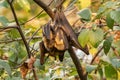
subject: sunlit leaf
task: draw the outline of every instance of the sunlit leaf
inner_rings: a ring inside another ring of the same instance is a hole
[[[10,76],[12,72],[11,73],[11,69],[9,65],[6,61],[0,59],[0,68],[4,68],[7,72]]]
[[[111,63],[110,58],[107,56],[105,55],[100,58],[101,59],[100,62],[105,65],[109,63],[110,65]]]
[[[107,54],[109,52],[111,45],[111,44],[113,40],[113,38],[112,37],[108,37],[104,42],[103,44],[104,52]]]
[[[91,4],[91,0],[79,0],[80,2],[81,8],[85,8],[90,6]]]
[[[105,75],[108,80],[117,80],[118,78],[117,70],[111,65],[107,65],[104,67],[105,71]]]
[[[91,30],[89,34],[90,36],[90,37],[89,41],[92,46],[97,47],[103,39],[104,34],[102,29],[97,28],[96,30]]]
[[[98,49],[93,47],[88,51],[93,55],[96,53],[97,53]]]
[[[79,34],[78,39],[78,40],[82,47],[86,47],[84,46],[88,43],[89,37],[89,29],[86,29],[82,30],[83,31]]]
[[[110,15],[113,20],[119,24],[120,24],[120,11],[111,11],[111,14]]]
[[[0,14],[0,22],[3,26],[7,26],[9,24],[6,24],[10,22],[8,20],[5,16],[1,16]]]
[[[28,0],[17,0],[17,2],[20,6],[22,8],[26,11],[30,11],[30,2],[29,4]]]
[[[79,17],[80,15],[82,19],[88,21],[91,19],[91,13],[90,9],[86,8],[81,10],[78,12]]]

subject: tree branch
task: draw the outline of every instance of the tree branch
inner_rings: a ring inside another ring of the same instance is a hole
[[[11,9],[16,23],[18,27],[17,28],[17,29],[19,32],[23,41],[27,51],[28,55],[29,59],[31,55],[30,53],[29,46],[26,40],[21,28],[17,18],[17,15],[16,14],[13,6],[12,3],[9,2],[9,0],[7,0],[9,4]]]
[[[34,0],[33,1],[37,3],[35,4],[37,4],[41,7],[43,8],[41,9],[44,9],[46,13],[50,16],[53,21],[54,19],[54,14],[52,10],[45,4],[41,1],[39,0]]]
[[[18,27],[17,29],[19,32],[23,41],[27,51],[28,57],[29,58],[31,58],[31,55],[30,51],[29,46],[26,40],[22,30],[18,21],[17,16],[15,12],[14,8],[12,4],[13,3],[9,1],[11,0],[7,0],[9,4],[12,11],[12,13],[14,17],[16,23]],[[36,73],[35,69],[34,71],[34,66],[32,66],[32,69],[35,80],[38,80]]]
[[[81,64],[80,64],[79,60],[74,51],[72,47],[70,45],[70,49],[69,47],[68,51],[75,65],[79,76],[81,80],[87,80],[87,78],[88,77],[84,76]]]

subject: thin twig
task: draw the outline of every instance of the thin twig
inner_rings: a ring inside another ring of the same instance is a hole
[[[37,15],[23,23],[19,24],[22,25],[23,25],[31,21],[37,17],[43,12],[45,11],[43,10],[41,11],[37,14]]]
[[[115,48],[116,47],[111,46],[112,49],[114,53],[117,57],[119,57],[119,53],[118,52]]]
[[[28,44],[29,44],[32,39],[38,32],[42,27],[39,27],[33,34],[31,37],[30,39],[29,37]]]
[[[97,24],[98,27],[102,27],[107,26],[107,24]],[[112,26],[120,26],[120,25],[116,24],[114,25]]]
[[[45,11],[43,10],[41,10],[37,15],[23,23],[19,24],[22,25],[26,24],[26,23],[31,21],[40,15]],[[50,6],[51,5],[54,0],[53,0],[47,5]]]
[[[90,64],[91,65],[92,65],[96,58],[102,50],[103,49],[103,45],[102,48],[99,49],[99,50],[93,58]],[[87,77],[88,73],[87,71],[85,75],[86,75]]]
[[[96,58],[102,50],[103,48],[104,47],[100,48],[99,50],[95,55],[92,60],[90,64],[92,65]]]
[[[22,41],[22,38],[18,38],[16,39],[8,40],[4,41],[0,41],[0,44],[7,43],[5,44],[17,41]],[[43,37],[37,36],[35,36],[31,39],[41,39]],[[32,37],[27,37],[26,40],[31,38]]]
[[[35,80],[39,80],[38,79],[36,72],[34,65],[32,69]]]
[[[18,28],[18,26],[6,26],[8,27],[4,27],[0,28],[0,32],[1,32],[7,29],[14,28]]]
[[[87,78],[88,77],[84,76],[82,67],[79,60],[74,51],[72,47],[70,45],[70,49],[69,47],[68,51],[75,65],[79,76],[81,80],[87,80]]]
[[[40,0],[34,0],[33,1],[37,3],[35,4],[37,4],[44,9],[46,13],[50,16],[53,21],[54,19],[54,14],[52,10],[45,4]]]

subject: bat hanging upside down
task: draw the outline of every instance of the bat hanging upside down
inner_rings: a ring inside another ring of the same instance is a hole
[[[41,53],[40,58],[40,63],[43,64],[44,64],[44,58],[46,53],[49,53],[50,56],[56,57],[58,55],[60,61],[63,61],[64,53],[68,48],[69,46],[66,34],[64,32],[61,27],[61,25],[52,25],[49,23],[45,25],[42,30],[43,30],[43,40],[40,44],[40,49]]]
[[[42,29],[43,33],[43,39],[40,43],[40,52],[41,50],[40,57],[40,63],[43,64],[44,64],[45,60],[44,62],[45,54],[47,53],[51,56],[56,57],[58,55],[60,61],[63,61],[64,55],[64,53],[67,49],[68,51],[69,46],[73,46],[84,51],[86,53],[88,53],[88,50],[87,49],[83,49],[78,42],[77,37],[74,32],[66,18],[63,12],[62,11],[60,12],[61,11],[56,11],[55,16],[55,17],[54,21],[50,23],[50,22],[45,25]]]

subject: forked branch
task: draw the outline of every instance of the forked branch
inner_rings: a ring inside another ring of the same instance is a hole
[[[31,54],[30,51],[29,46],[24,35],[19,23],[18,18],[17,20],[17,16],[12,3],[13,1],[14,0],[10,1],[12,0],[7,0],[9,4],[14,18],[17,26],[18,26],[17,29],[20,34],[21,37],[23,41],[27,51],[28,57],[29,58],[31,58]],[[35,80],[38,80],[35,69],[34,70],[34,66],[32,66],[32,69]]]

